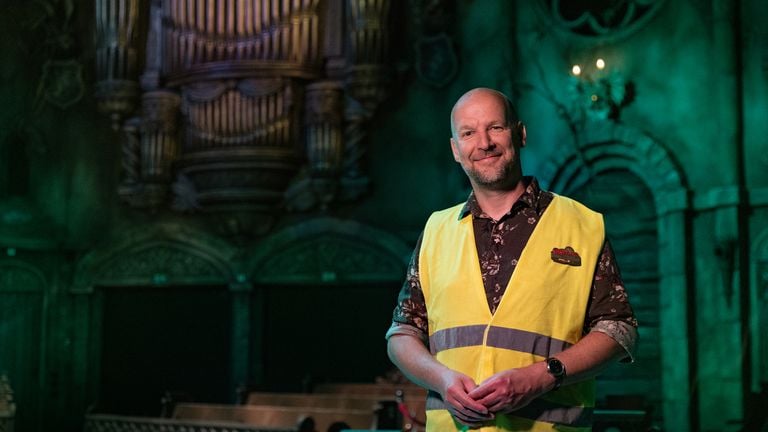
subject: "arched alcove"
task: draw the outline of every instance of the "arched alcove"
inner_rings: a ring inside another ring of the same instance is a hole
[[[683,172],[664,145],[643,132],[622,124],[593,120],[574,137],[574,151],[562,154],[543,168],[542,185],[555,192],[574,197],[605,215],[608,234],[616,253],[630,298],[640,322],[640,339],[637,356],[638,364],[628,369],[612,368],[602,377],[599,389],[603,396],[637,394],[647,397],[657,419],[662,419],[669,430],[689,430],[691,391],[688,306],[689,284],[687,272],[686,230],[689,195]]]
[[[394,235],[354,221],[331,218],[317,218],[288,227],[267,238],[248,254],[247,274],[254,284],[252,295],[253,336],[254,384],[264,389],[276,391],[294,391],[309,390],[312,384],[331,381],[370,381],[392,368],[386,356],[385,333],[391,321],[391,315],[412,249]]]
[[[183,393],[196,400],[229,403],[233,400],[236,366],[235,337],[241,330],[235,314],[237,293],[233,288],[238,282],[236,249],[228,243],[202,230],[182,224],[156,223],[128,230],[105,242],[109,247],[92,251],[78,263],[72,292],[75,296],[74,315],[77,336],[74,344],[76,376],[87,384],[86,403],[96,412],[130,415],[160,416],[160,400],[166,392]]]

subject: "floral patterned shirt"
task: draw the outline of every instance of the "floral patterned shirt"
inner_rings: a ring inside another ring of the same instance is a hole
[[[474,233],[484,287],[489,307],[493,314],[496,310],[524,248],[539,220],[554,196],[551,192],[543,191],[535,178],[525,177],[526,190],[507,213],[497,221],[485,214],[478,204],[474,194],[470,195],[460,214],[461,218],[472,215]],[[583,332],[599,331],[610,336],[625,348],[630,360],[637,338],[637,322],[625,290],[610,242],[606,239],[595,272]],[[426,305],[420,283],[418,257],[422,240],[420,236],[408,268],[405,282],[401,290],[393,315],[393,322],[386,337],[396,334],[412,334],[426,342],[428,333]]]

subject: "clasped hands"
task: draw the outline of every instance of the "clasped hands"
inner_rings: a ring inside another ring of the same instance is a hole
[[[472,427],[479,426],[483,423],[494,419],[496,413],[508,413],[524,407],[534,399],[547,391],[546,386],[530,367],[505,370],[490,377],[478,385],[468,376],[459,372],[451,370],[446,371],[443,378],[444,388],[441,394],[448,410],[456,420],[465,425]]]

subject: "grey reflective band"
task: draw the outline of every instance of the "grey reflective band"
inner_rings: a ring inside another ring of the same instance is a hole
[[[492,326],[488,331],[487,345],[491,347],[513,350],[533,354],[544,357],[549,357],[562,351],[572,345],[568,342],[544,335],[523,330]],[[482,325],[470,325],[439,330],[429,337],[431,354],[436,354],[444,350],[462,347],[482,345],[486,326]]]
[[[429,337],[430,348],[431,354],[436,354],[441,351],[448,349],[470,346],[478,346],[483,344],[484,333],[487,326],[483,325],[472,325],[449,328],[437,331]]]
[[[573,427],[591,427],[593,419],[594,408],[567,406],[541,399],[535,399],[531,403],[524,407],[506,415],[532,420],[565,425]],[[430,391],[426,403],[426,410],[442,410],[446,409],[445,405],[438,393]]]
[[[547,336],[535,333],[517,329],[498,327],[490,327],[487,340],[487,346],[507,349],[529,353],[544,357],[549,357],[562,351],[572,345],[570,343]]]

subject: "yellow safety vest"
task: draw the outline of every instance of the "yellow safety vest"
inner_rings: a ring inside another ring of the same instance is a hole
[[[539,221],[521,255],[496,312],[491,315],[484,290],[474,236],[472,216],[459,219],[462,204],[434,213],[426,223],[419,259],[419,276],[427,307],[430,350],[438,361],[473,378],[478,384],[495,373],[508,369],[524,367],[561,352],[581,339],[595,267],[604,241],[603,216],[570,199],[556,195]],[[477,429],[481,431],[560,431],[579,432],[590,431],[595,396],[594,379],[564,386],[537,399],[527,406],[509,415],[497,415],[494,423]],[[441,432],[463,430],[462,425],[454,421],[437,393],[431,391],[427,403],[427,431]]]

